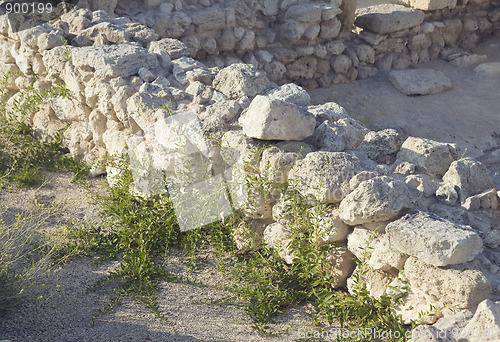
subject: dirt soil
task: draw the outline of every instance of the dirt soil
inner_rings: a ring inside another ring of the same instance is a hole
[[[200,304],[195,302],[230,296],[221,286],[226,281],[211,262],[193,274],[194,278],[205,283],[206,287],[181,284],[161,283],[159,294],[160,307],[169,322],[161,321],[142,305],[130,301],[98,320],[92,326],[92,315],[105,305],[106,293],[96,292],[86,293],[86,289],[118,265],[114,261],[97,267],[90,259],[84,257],[61,268],[45,279],[44,286],[35,294],[0,320],[0,340],[7,339],[14,342],[29,341],[67,342],[72,341],[203,341],[235,342],[240,341],[293,341],[299,338],[298,330],[310,327],[311,321],[306,314],[306,307],[291,308],[272,325],[276,331],[287,331],[282,335],[267,337],[260,336],[253,330],[242,308],[237,305]],[[487,164],[493,174],[500,171],[500,100],[499,95],[500,79],[482,79],[473,75],[473,67],[459,68],[443,61],[434,61],[417,67],[443,71],[452,81],[454,89],[435,95],[408,97],[398,92],[387,80],[387,75],[379,74],[373,78],[311,91],[314,104],[333,100],[344,106],[352,116],[360,120],[372,129],[395,128],[407,135],[429,138],[445,142],[456,142],[464,149],[465,155],[476,157]],[[60,214],[48,221],[48,229],[58,229],[61,225],[73,222],[92,222],[98,220],[98,208],[89,204],[87,191],[72,183],[70,174],[49,174],[53,178],[47,185],[39,189],[14,192],[2,190],[0,200],[11,207],[11,215],[34,206],[34,198],[47,206],[54,202],[60,203]],[[500,61],[500,38],[495,38],[477,48],[476,52],[488,54],[488,61]],[[179,275],[186,271],[181,257],[173,255],[172,262]],[[92,189],[102,189],[102,179],[92,181]],[[500,189],[500,175],[494,178]]]

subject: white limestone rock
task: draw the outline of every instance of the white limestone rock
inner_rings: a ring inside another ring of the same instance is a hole
[[[410,70],[392,70],[389,74],[389,79],[396,89],[406,95],[421,95],[438,94],[444,91],[452,88],[451,80],[441,71],[426,69],[412,69]]]
[[[311,100],[309,95],[306,90],[299,86],[290,82],[289,84],[285,84],[279,87],[280,88],[275,88],[265,93],[264,95],[274,99],[278,99],[283,101],[292,103],[298,106],[307,106]]]
[[[339,207],[341,219],[347,224],[352,225],[356,225],[371,222],[387,221],[395,218],[401,214],[406,210],[412,208],[416,200],[416,195],[404,182],[385,176],[379,176],[361,183],[356,189],[342,200]]]
[[[360,163],[357,158],[348,153],[342,152],[333,152],[320,151],[307,154],[305,158],[296,162],[289,174],[289,178],[293,180],[296,187],[301,195],[312,200],[328,203],[336,203],[341,201],[350,192],[349,181],[360,170]]]
[[[411,319],[417,319],[420,311],[427,312],[432,304],[437,309],[434,316],[426,317],[423,322],[425,324],[431,324],[444,315],[450,315],[454,313],[448,308],[453,308],[456,310],[469,309],[473,309],[491,294],[491,286],[489,281],[481,270],[478,262],[474,262],[465,264],[445,267],[438,267],[430,265],[422,261],[415,257],[411,256],[406,260],[404,268],[404,274],[409,284],[410,290],[408,296],[402,298],[402,304],[395,307],[395,314],[400,314],[404,323],[409,323]],[[396,282],[398,278],[390,286],[397,286]]]
[[[126,77],[136,75],[140,68],[144,67],[151,70],[159,67],[159,62],[155,55],[149,54],[147,50],[135,43],[124,42],[119,44],[107,46],[95,46],[72,49],[72,62],[76,67],[85,71],[90,69],[94,71],[96,76],[101,77]]]
[[[251,98],[262,93],[267,89],[271,87],[272,83],[267,78],[265,74],[254,67],[243,63],[235,63],[221,70],[216,76],[213,83],[214,88],[218,91],[222,93],[228,98],[238,100],[244,97]]]
[[[335,152],[341,152],[345,150],[350,150],[354,149],[362,142],[365,135],[369,130],[352,118],[347,118],[343,119],[340,119],[334,122],[327,120],[323,121],[315,130],[312,139],[312,143],[319,149]]]
[[[433,175],[439,177],[443,176],[448,169],[451,163],[460,157],[460,149],[456,144],[448,143],[443,143],[428,139],[413,137],[408,137],[402,145],[400,150],[397,155],[396,165],[402,162],[409,162],[423,169],[424,172],[428,172]]]
[[[389,244],[394,248],[403,253],[414,256],[427,263],[434,266],[443,266],[461,264],[472,260],[478,255],[483,252],[483,244],[479,235],[469,227],[456,224],[429,213],[418,211],[417,212],[408,214],[396,221],[390,223],[386,228]]]
[[[291,230],[285,227],[278,223],[273,223],[266,227],[264,231],[263,237],[263,241],[268,245],[273,248],[277,249],[279,256],[285,260],[288,264],[292,263],[294,256],[291,251],[288,245],[291,240]]]
[[[450,167],[443,177],[443,181],[457,187],[459,195],[459,199],[462,203],[468,197],[478,194],[488,189],[495,188],[496,185],[492,179],[488,170],[483,164],[471,158],[462,158],[451,163]]]
[[[245,134],[250,137],[266,140],[302,140],[312,135],[316,124],[316,120],[311,114],[292,103],[286,102],[266,96],[259,95],[254,98],[245,114],[239,120],[243,128]]]
[[[356,150],[366,155],[369,159],[373,160],[377,160],[379,156],[383,156],[392,155],[398,152],[403,142],[400,134],[394,129],[386,129],[379,131],[372,131],[368,132],[361,143]]]

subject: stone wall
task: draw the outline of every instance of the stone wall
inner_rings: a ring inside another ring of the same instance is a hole
[[[340,1],[323,1],[309,0],[300,2],[292,0],[228,1],[158,1],[144,1],[145,11],[136,14],[141,3],[118,1],[116,10],[128,15],[134,22],[139,22],[155,31],[160,38],[175,38],[184,42],[193,58],[203,61],[206,65],[222,67],[236,61],[242,61],[266,72],[271,80],[278,83],[294,82],[310,88],[372,76],[380,70],[402,69],[440,57],[461,66],[480,61],[481,56],[471,56],[467,51],[478,43],[485,40],[500,29],[500,3],[496,0],[474,1],[402,1],[405,6],[388,4],[366,8],[358,11],[352,36],[341,31],[348,31],[351,14],[342,13],[342,9],[354,10]],[[108,2],[101,6],[99,1],[95,1],[94,8],[106,8],[111,11]],[[120,34],[110,42],[120,40]]]

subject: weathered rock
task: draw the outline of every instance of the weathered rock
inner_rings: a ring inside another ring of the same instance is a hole
[[[452,88],[451,81],[440,71],[425,69],[414,69],[412,70],[394,70],[389,73],[389,79],[394,86],[401,92],[406,95],[420,95],[437,94]]]
[[[295,104],[298,106],[307,106],[311,100],[309,95],[305,89],[295,84],[291,83],[289,84],[285,84],[279,87],[280,88],[275,88],[263,94],[268,97],[273,99],[277,99]]]
[[[433,323],[444,314],[449,315],[453,313],[447,308],[453,308],[457,310],[466,309],[472,309],[482,301],[488,297],[491,292],[491,286],[488,280],[480,269],[478,263],[470,263],[462,265],[450,266],[443,268],[430,265],[414,257],[409,257],[405,263],[404,272],[410,287],[409,295],[402,299],[403,304],[395,306],[395,313],[402,315],[403,322],[409,323],[411,319],[416,319],[420,311],[429,312],[431,303],[436,308],[434,316],[425,317],[424,324]],[[396,286],[395,282],[399,279],[396,279],[391,286]]]
[[[144,67],[150,69],[155,69],[160,65],[155,55],[149,54],[148,51],[137,44],[124,42],[119,44],[107,46],[100,46],[84,47],[76,49],[72,49],[72,62],[76,67],[86,71],[90,68],[98,77],[126,77],[136,75],[140,68]]]
[[[377,175],[376,173],[368,171],[363,171],[353,176],[349,182],[350,187],[352,192],[354,190],[363,182],[376,177]]]
[[[250,137],[266,140],[302,140],[312,135],[316,124],[315,118],[306,111],[291,103],[286,102],[266,96],[258,95],[254,99],[250,105],[247,112],[240,118],[240,122],[246,135]]]
[[[458,225],[434,215],[425,212],[417,211],[417,212],[409,214],[396,221],[390,223],[386,228],[387,235],[391,246],[401,252],[416,257],[425,262],[431,265],[438,266],[454,265],[464,263],[472,260],[483,251],[483,246],[482,241],[478,234],[469,227]]]
[[[291,240],[291,230],[285,227],[278,223],[273,223],[266,227],[264,234],[263,239],[265,243],[278,251],[279,256],[285,260],[288,264],[292,263],[294,256],[288,246]]]
[[[464,327],[462,332],[459,336],[459,338],[466,338],[469,342],[497,341],[500,335],[500,301],[494,301],[487,299],[479,303],[479,304],[474,315],[468,324]]]
[[[359,27],[381,34],[395,32],[420,25],[423,21],[425,16],[422,11],[412,9],[401,5],[389,4],[382,4],[384,5],[372,6],[359,10],[354,24]]]
[[[469,210],[490,209],[495,210],[499,208],[499,200],[496,189],[491,189],[474,196],[468,197],[462,205],[465,209]]]
[[[430,176],[425,174],[418,175],[409,175],[405,178],[405,182],[407,185],[412,187],[419,191],[424,197],[431,197],[435,195],[438,189],[438,182]]]
[[[322,202],[331,203],[339,202],[350,192],[349,181],[358,171],[360,167],[360,163],[357,158],[348,153],[340,152],[333,152],[319,151],[307,154],[305,158],[296,162],[289,174],[289,179],[293,179],[294,184],[300,193],[304,197]]]
[[[214,88],[224,94],[228,98],[237,100],[245,96],[251,98],[262,93],[267,89],[271,87],[271,83],[267,78],[263,72],[259,71],[254,67],[246,64],[239,63],[233,64],[221,70],[217,75],[213,83]]]
[[[394,269],[402,270],[406,261],[409,256],[393,247],[389,237],[386,233],[382,238],[374,242],[371,247],[373,248],[371,255],[367,263],[372,269],[377,270],[386,271],[390,271]]]
[[[319,126],[323,122],[327,120],[334,122],[340,119],[350,118],[346,110],[335,102],[330,102],[322,105],[310,106],[306,109],[316,117],[317,122],[316,126]]]
[[[341,220],[350,225],[355,225],[370,222],[375,222],[391,220],[402,214],[404,210],[412,208],[416,199],[415,195],[404,182],[384,176],[380,176],[366,181],[362,183],[351,193],[344,198],[339,207]]]
[[[255,247],[259,246],[263,242],[264,230],[273,222],[270,220],[245,220],[238,225],[234,227],[233,232],[233,239],[238,249],[243,249]]]
[[[189,51],[186,45],[182,42],[176,39],[169,38],[165,38],[158,41],[151,42],[149,46],[149,51],[157,54],[161,56],[166,61],[161,64],[165,63],[166,69],[168,69],[167,61],[174,60],[181,57],[190,57]]]
[[[137,92],[127,100],[127,106],[128,114],[142,130],[147,130],[159,119],[165,118],[168,114],[165,110],[160,109],[161,106],[169,101],[169,97],[158,97],[151,94]]]
[[[464,202],[466,198],[480,193],[488,189],[495,188],[495,183],[491,178],[488,170],[483,164],[470,158],[463,158],[452,162],[447,172],[443,175],[443,180],[458,188],[460,202]]]
[[[484,63],[477,66],[474,70],[475,75],[479,77],[486,78],[496,78],[500,77],[500,63],[498,62],[493,62],[491,63]]]
[[[323,121],[315,130],[312,139],[312,143],[319,149],[335,152],[341,152],[347,149],[350,150],[355,149],[362,141],[365,135],[369,130],[352,118],[347,118],[345,119],[340,119],[334,122],[327,120]]]
[[[455,186],[449,183],[445,183],[439,187],[436,191],[436,197],[443,201],[445,203],[450,204],[448,205],[453,205],[457,202],[458,198],[458,194],[455,188]]]
[[[400,134],[394,129],[385,129],[377,132],[373,131],[368,132],[361,143],[356,150],[364,154],[369,158],[373,160],[377,160],[381,156],[393,155],[399,151],[403,142]]]
[[[397,155],[396,165],[402,162],[409,162],[421,168],[425,171],[439,177],[444,175],[453,161],[459,158],[460,154],[460,149],[456,144],[444,143],[439,142],[428,139],[412,137],[408,137],[402,145],[400,150]]]
[[[263,151],[260,164],[260,174],[269,181],[281,184],[286,184],[288,180],[288,174],[293,164],[296,160],[304,158],[306,154],[312,151],[311,147],[305,143],[293,142],[286,143],[280,143]]]
[[[383,235],[377,231],[373,231],[363,228],[363,226],[356,226],[353,230],[347,237],[347,247],[359,260],[363,262],[367,262],[370,258],[373,252],[373,245],[377,243],[382,240]]]

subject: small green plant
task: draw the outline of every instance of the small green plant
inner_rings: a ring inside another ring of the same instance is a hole
[[[71,49],[68,44],[68,42],[62,35],[60,38],[61,42],[62,41],[64,48],[64,53],[65,55],[64,59],[67,63],[68,62],[72,60]]]

